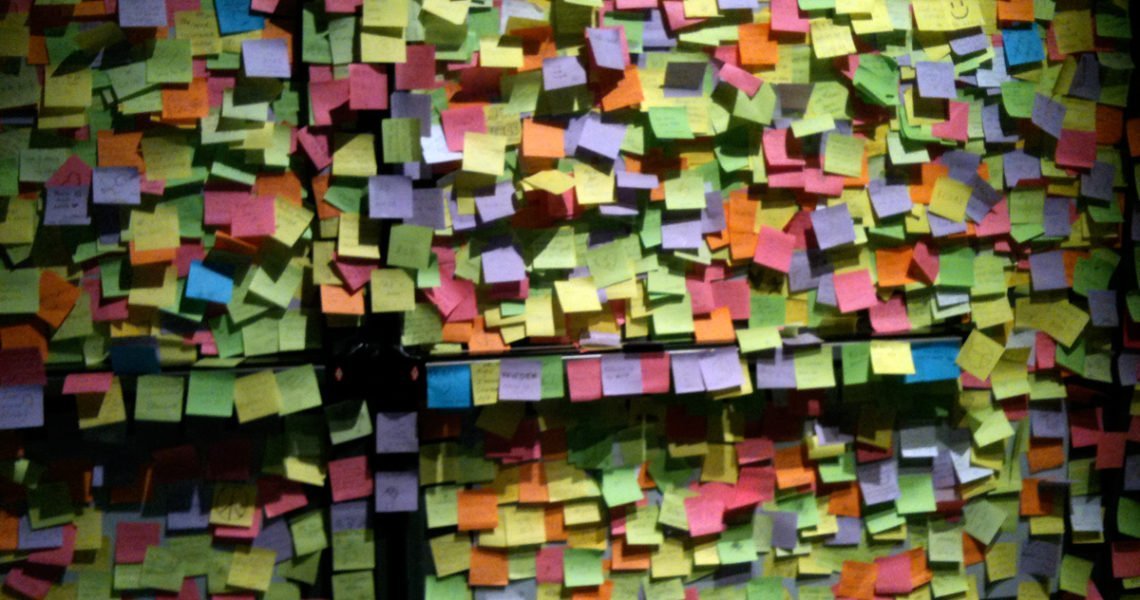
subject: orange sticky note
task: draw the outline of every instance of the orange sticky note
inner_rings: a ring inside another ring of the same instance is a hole
[[[457,505],[458,531],[492,530],[498,527],[497,496],[494,490],[488,489],[484,490],[462,490],[457,493]]]
[[[73,308],[80,295],[80,290],[52,271],[44,270],[41,274],[39,285],[40,301],[40,309],[37,315],[43,320],[54,328],[58,328]]]
[[[746,67],[753,66],[772,66],[778,64],[779,54],[779,43],[770,37],[770,23],[741,24],[738,29],[740,61],[741,65]]]
[[[507,555],[505,551],[473,546],[471,552],[469,579],[469,586],[492,586],[501,587],[507,585],[509,576]]]
[[[558,126],[537,122],[533,119],[526,119],[523,121],[522,150],[523,156],[529,158],[560,158],[565,156],[564,139],[564,129]]]

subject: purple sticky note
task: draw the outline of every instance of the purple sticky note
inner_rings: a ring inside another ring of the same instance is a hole
[[[697,250],[705,244],[702,235],[702,219],[667,218],[661,225],[662,243],[662,250]]]
[[[740,367],[739,348],[733,346],[713,349],[701,354],[699,365],[705,388],[710,391],[714,391],[737,388],[743,386],[743,374]]]
[[[933,484],[936,490],[942,490],[954,488],[957,484],[952,457],[949,451],[944,448],[940,448],[932,464],[932,478]]]
[[[916,66],[918,91],[923,98],[941,98],[952,99],[956,98],[954,64],[947,62],[918,62]]]
[[[19,519],[18,532],[18,549],[22,551],[60,548],[64,542],[64,527],[60,526],[37,529],[33,529],[28,515],[24,515]]]
[[[415,512],[418,508],[418,479],[417,472],[413,470],[408,471],[380,472],[375,473],[375,508],[377,513],[406,512]]]
[[[586,84],[587,80],[586,73],[578,57],[570,56],[562,56],[558,57],[548,58],[543,60],[542,70],[544,89],[548,91],[561,89]]]
[[[1113,183],[1116,174],[1114,165],[1099,161],[1095,161],[1089,173],[1081,175],[1080,191],[1082,196],[1108,202],[1113,199]]]
[[[170,484],[166,487],[165,499],[166,519],[166,528],[170,531],[204,530],[209,527],[210,498],[207,489],[201,483],[193,481],[183,481]]]
[[[369,216],[373,219],[408,219],[413,217],[413,188],[411,179],[398,175],[381,175],[370,177],[368,181],[369,209]]]
[[[406,453],[417,453],[419,448],[417,418],[417,412],[378,412],[375,421],[376,454]]]
[[[334,503],[330,508],[331,529],[334,533],[340,531],[359,529],[366,529],[368,525],[368,511],[367,500],[362,499],[353,501]]]
[[[43,396],[43,388],[39,385],[15,385],[0,387],[0,430],[22,429],[42,427],[44,423]]]
[[[1048,237],[1068,237],[1071,232],[1070,209],[1072,203],[1071,199],[1064,197],[1046,197],[1044,205],[1043,218],[1044,234]]]
[[[1069,287],[1066,279],[1062,250],[1056,250],[1040,253],[1030,255],[1031,282],[1034,291],[1043,291],[1063,289]]]
[[[825,542],[825,546],[852,546],[860,544],[863,524],[860,518],[855,517],[837,516],[838,530],[834,536]]]
[[[119,0],[118,6],[119,20],[120,27],[130,28],[166,27],[168,23],[168,14],[165,0]]]
[[[942,217],[933,213],[928,213],[928,220],[933,237],[939,238],[966,232],[968,227],[964,221],[953,221]]]
[[[860,464],[856,466],[856,475],[864,501],[869,506],[891,501],[898,499],[901,495],[898,483],[898,464],[893,458],[874,462]]]
[[[616,170],[616,188],[622,188],[648,190],[656,188],[659,184],[659,178],[653,174],[635,173],[627,171],[623,169]]]
[[[1125,386],[1132,386],[1136,385],[1137,381],[1138,370],[1140,370],[1140,354],[1134,354],[1125,352],[1120,354],[1117,358],[1119,381],[1120,385]]]
[[[1043,438],[1063,438],[1067,427],[1067,423],[1063,412],[1061,411],[1030,409],[1030,418],[1031,430],[1034,437]]]
[[[500,361],[499,399],[506,401],[537,401],[541,399],[541,382],[542,362],[538,360],[512,359]]]
[[[584,149],[596,155],[613,160],[617,158],[623,140],[625,136],[627,125],[619,123],[604,123],[596,113],[589,113],[583,124],[581,135],[578,141],[576,151]]]
[[[782,348],[776,348],[771,354],[761,353],[755,358],[755,388],[760,389],[794,389],[796,385],[794,362],[791,358],[785,358]]]
[[[242,42],[242,56],[243,66],[246,76],[253,77],[282,78],[287,79],[291,76],[290,59],[286,42],[283,38],[262,39],[246,40]]]
[[[673,379],[674,393],[679,394],[701,392],[705,391],[704,381],[699,366],[700,355],[692,353],[671,353],[670,358],[670,363]]]
[[[252,546],[272,550],[276,553],[275,562],[279,563],[293,558],[293,539],[286,519],[280,518],[265,522],[254,540]]]
[[[794,293],[818,288],[821,276],[831,272],[833,268],[824,252],[812,249],[794,252],[789,270],[789,290]]]
[[[91,219],[88,213],[88,188],[84,186],[53,186],[45,188],[45,209],[43,223],[50,226],[77,225],[90,225]]]
[[[432,109],[431,96],[424,94],[413,94],[409,92],[394,92],[390,98],[391,118],[418,118],[420,122],[420,134],[421,138],[432,136]]]
[[[971,173],[966,180],[972,187],[971,195],[967,203],[966,215],[975,223],[981,223],[993,208],[997,204],[1002,200],[1002,195],[989,184],[989,182],[976,173]]]
[[[515,189],[511,181],[505,181],[478,191],[475,196],[476,208],[481,222],[486,223],[515,215],[513,200]]]
[[[820,248],[825,250],[848,244],[854,243],[855,239],[854,223],[846,203],[824,208],[818,208],[810,214],[812,228]]]
[[[1035,98],[1030,120],[1043,131],[1055,138],[1060,137],[1064,117],[1066,113],[1065,105],[1037,92]]]
[[[438,188],[422,188],[413,190],[412,200],[413,214],[411,218],[406,218],[404,223],[424,226],[436,229],[443,229],[446,225],[446,219],[445,208],[442,190]]]
[[[458,200],[454,194],[446,200],[446,205],[450,214],[452,227],[456,231],[466,231],[476,228],[478,224],[476,215],[472,214],[461,214],[459,210]]]
[[[1117,309],[1117,298],[1115,290],[1087,290],[1087,296],[1089,305],[1091,322],[1094,327],[1119,327],[1119,313]]]
[[[882,219],[909,213],[913,204],[906,185],[887,185],[882,179],[869,182],[868,189],[872,205],[877,216]]]
[[[1098,101],[1101,95],[1100,68],[1099,62],[1094,54],[1086,53],[1078,57],[1077,67],[1069,86],[1068,95],[1094,101]]]
[[[798,516],[795,512],[774,511],[763,513],[772,520],[771,545],[779,548],[789,550],[794,549],[798,544],[798,535],[797,531],[798,521]]]
[[[1124,472],[1124,491],[1140,491],[1140,454],[1135,454],[1126,457]]]
[[[713,191],[705,194],[706,200],[706,206],[701,212],[701,232],[707,234],[718,233],[726,229],[727,225],[724,210],[724,203],[722,198],[720,192]]]
[[[602,215],[614,217],[636,217],[639,213],[638,203],[640,194],[637,190],[625,188],[617,188],[615,194],[615,201],[611,203],[599,205],[598,210]]]
[[[521,281],[526,279],[526,268],[524,260],[514,245],[506,244],[482,252],[482,269],[484,282],[489,284]]]
[[[1034,575],[1047,578],[1056,576],[1059,565],[1061,545],[1044,540],[1031,538],[1026,540],[1022,545],[1018,571],[1028,575]]]
[[[622,30],[615,27],[605,27],[601,28],[587,28],[586,32],[590,47],[595,62],[600,68],[623,71],[628,61],[622,42]],[[544,81],[545,79],[545,67],[544,69]]]
[[[1003,169],[1007,188],[1013,188],[1022,180],[1036,180],[1041,178],[1041,164],[1040,159],[1026,153],[1019,149],[1006,153],[1003,157]]]
[[[141,201],[140,178],[138,170],[134,167],[94,167],[93,172],[92,187],[94,204],[123,205],[139,205]]]
[[[602,383],[604,396],[638,395],[642,393],[642,374],[640,357],[636,355],[612,354],[604,354],[601,359]]]
[[[983,106],[982,111],[982,120],[983,130],[986,142],[992,144],[1003,143],[1007,143],[1011,144],[1017,142],[1020,138],[1015,131],[1008,134],[1001,118],[1001,109],[999,104],[991,104]]]
[[[967,30],[967,34],[951,39],[950,44],[952,52],[959,56],[963,56],[983,51],[990,46],[990,38],[983,31],[975,29],[976,30]]]

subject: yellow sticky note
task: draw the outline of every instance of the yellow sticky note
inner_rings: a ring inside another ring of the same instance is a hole
[[[971,186],[949,177],[941,177],[935,183],[929,208],[930,212],[954,222],[961,222],[965,219],[966,208],[972,192]]]
[[[362,23],[365,27],[374,28],[397,28],[402,29],[408,26],[409,11],[407,0],[363,0]]]
[[[986,570],[988,582],[993,582],[1014,577],[1017,575],[1018,544],[1009,542],[1002,542],[994,545],[986,554]]]
[[[178,209],[176,205],[167,203],[156,206],[152,212],[140,209],[131,210],[130,224],[135,250],[141,252],[164,249],[176,248],[180,245]]]
[[[370,288],[371,300],[371,308],[373,313],[390,312],[401,312],[413,310],[415,305],[415,283],[412,278],[405,270],[398,268],[394,269],[376,269],[371,274]]]
[[[1092,16],[1090,10],[1060,10],[1056,12],[1052,21],[1058,51],[1064,54],[1070,54],[1094,50],[1094,43],[1092,25]]]
[[[961,368],[980,380],[986,380],[999,361],[1004,350],[1002,345],[987,336],[979,330],[975,329],[971,333],[962,347],[955,362]]]
[[[862,174],[865,143],[863,138],[833,132],[827,135],[824,152],[824,171],[850,177],[858,177]]]
[[[484,406],[496,404],[498,400],[498,388],[500,377],[500,361],[484,361],[471,364],[472,401],[474,406]]]
[[[575,182],[574,178],[563,172],[551,169],[542,171],[523,179],[524,189],[529,186],[533,189],[540,189],[551,193],[560,195],[574,186]]]
[[[981,9],[977,0],[912,0],[911,4],[914,14],[914,18],[918,29],[925,32],[938,31],[944,32],[979,27],[983,26],[983,18]]]
[[[374,145],[374,134],[356,134],[346,138],[338,136],[337,140],[340,144],[333,154],[333,175],[355,177],[369,177],[377,174],[377,166]]]
[[[215,488],[210,511],[209,522],[214,525],[229,527],[246,528],[251,527],[255,518],[257,490],[256,485],[219,482]]]
[[[494,37],[485,37],[480,40],[480,54],[479,58],[481,66],[497,68],[519,68],[523,66],[523,48],[521,42],[517,39]]]
[[[870,348],[872,368],[874,373],[880,375],[904,375],[915,374],[916,371],[911,350],[911,346],[909,342],[879,340],[872,340]]]
[[[92,78],[91,71],[85,68],[76,70],[59,65],[50,68],[45,76],[43,106],[49,108],[86,108],[91,104],[92,92]]]
[[[281,395],[276,383],[276,378],[271,370],[263,370],[251,375],[237,378],[234,384],[234,401],[239,423],[243,423],[272,415],[278,414],[282,407]]]
[[[612,170],[607,173],[587,163],[578,162],[574,164],[574,185],[576,192],[576,199],[580,205],[591,205],[612,203],[614,199],[615,176]]]
[[[268,590],[274,570],[276,552],[270,549],[250,546],[251,547],[240,547],[233,553],[228,575],[226,579],[226,585],[239,588],[255,590],[264,592]]]
[[[562,281],[555,281],[555,288],[559,303],[564,313],[597,312],[601,310],[601,305],[598,299],[596,287],[591,277],[580,277]]]
[[[810,21],[812,45],[816,58],[822,59],[855,54],[856,48],[852,36],[850,26],[846,24],[838,24],[828,18],[818,18]]]
[[[489,175],[497,177],[503,173],[505,157],[505,140],[502,136],[468,131],[464,136],[463,155],[463,170],[469,172]]]

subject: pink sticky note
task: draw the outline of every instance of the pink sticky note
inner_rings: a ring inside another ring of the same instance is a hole
[[[448,149],[453,152],[461,152],[463,149],[465,133],[470,132],[487,133],[487,124],[482,106],[469,106],[458,108],[448,109],[441,112],[441,123]]]
[[[907,273],[919,279],[924,279],[927,283],[931,283],[937,278],[939,270],[939,258],[924,241],[916,243],[911,265]]]
[[[262,477],[257,481],[258,491],[258,501],[262,506],[267,517],[273,518],[307,506],[307,498],[301,484],[276,477]]]
[[[309,88],[311,104],[314,120],[313,125],[330,125],[334,122],[331,113],[338,108],[349,102],[351,85],[349,79],[340,79],[327,81],[309,82]]]
[[[842,313],[848,313],[869,308],[877,302],[874,286],[871,281],[869,273],[865,268],[857,271],[834,275],[834,285],[839,308]]]
[[[903,294],[894,294],[885,302],[878,302],[869,308],[869,314],[873,330],[877,334],[887,334],[907,332],[911,329]]]
[[[801,15],[797,0],[772,0],[770,5],[771,17],[771,31],[785,33],[807,33],[809,29],[809,21]]]
[[[330,461],[328,465],[328,469],[333,501],[338,502],[368,497],[372,495],[374,488],[373,478],[366,456],[361,455]]]
[[[406,62],[395,64],[395,86],[397,90],[409,90],[432,89],[436,87],[435,70],[435,47],[431,45],[407,45]]]
[[[964,102],[949,101],[949,117],[947,121],[936,123],[932,126],[932,134],[937,137],[965,142],[968,138],[969,110],[969,104]]]
[[[78,155],[72,154],[44,185],[49,187],[56,186],[89,186],[92,182],[92,168],[80,159]]]
[[[716,307],[713,295],[711,283],[706,282],[690,277],[685,280],[686,288],[691,298],[692,310],[693,314],[698,315],[708,314]]]
[[[641,353],[642,390],[644,394],[664,394],[670,392],[670,356],[667,352]]]
[[[1069,129],[1062,129],[1060,137],[1057,142],[1055,158],[1057,164],[1062,166],[1091,169],[1094,165],[1096,158],[1096,131],[1080,131]]]
[[[345,259],[337,256],[333,264],[335,269],[349,291],[354,293],[370,281],[372,271],[379,266],[375,261],[366,261],[349,259]]]
[[[750,300],[750,289],[746,278],[737,278],[732,280],[716,281],[711,283],[714,303],[718,307],[725,306],[729,308],[731,320],[746,320],[750,318],[751,305]]]
[[[386,73],[378,65],[366,64],[350,64],[349,68],[350,80],[349,106],[353,110],[388,110],[388,82]]]
[[[599,400],[602,396],[601,367],[600,359],[594,358],[585,358],[566,361],[566,371],[570,392],[570,398],[572,402],[581,402]]]
[[[665,0],[663,4],[665,11],[666,20],[670,30],[675,31],[704,22],[707,19],[701,18],[689,18],[685,17],[684,4],[682,0]]]
[[[702,495],[684,499],[685,509],[689,527],[690,536],[694,538],[719,533],[725,530],[723,521],[724,503],[718,499]]]
[[[564,548],[560,547],[546,546],[539,549],[535,561],[536,579],[538,583],[562,583],[564,574],[563,557]]]
[[[161,532],[161,523],[133,522],[119,522],[116,527],[115,546],[115,552],[114,559],[116,564],[141,564],[145,558],[146,550],[149,546],[156,546],[160,544]]]
[[[795,236],[763,225],[760,231],[754,256],[754,262],[783,273],[788,273],[790,266],[795,245]]]
[[[103,393],[109,390],[112,384],[114,375],[112,372],[94,372],[90,373],[74,373],[66,376],[62,393],[67,394]]]
[[[978,237],[991,237],[1002,236],[1011,232],[1011,225],[1007,202],[1004,198],[998,202],[975,228],[975,232]],[[1001,248],[995,242],[995,250],[1002,252]]]
[[[1102,432],[1099,437],[1097,448],[1095,467],[1099,470],[1108,469],[1118,469],[1123,467],[1125,452],[1125,447],[1127,436],[1127,432]]]
[[[213,530],[213,534],[215,538],[230,540],[254,540],[260,532],[263,521],[263,512],[260,510],[254,510],[252,523],[249,528],[237,527],[215,526]]]
[[[231,227],[231,234],[236,237],[259,237],[272,235],[276,230],[276,215],[274,198],[270,196],[248,196],[235,202],[232,208]]]
[[[908,553],[874,559],[878,567],[878,572],[875,583],[875,594],[880,595],[888,595],[907,594],[911,592],[913,588],[911,581],[911,560]]]
[[[806,165],[806,161],[801,158],[794,158],[789,156],[789,143],[795,143],[798,147],[798,142],[789,142],[788,129],[765,129],[762,138],[764,156],[769,166],[778,168],[785,167],[802,167]]]
[[[239,201],[247,198],[251,195],[246,191],[204,191],[204,214],[203,221],[206,226],[229,226],[232,221],[232,214],[233,206]]]
[[[300,129],[297,133],[297,138],[305,152],[318,170],[324,169],[331,164],[331,156],[329,140],[326,132],[316,132],[308,127]]]
[[[725,63],[719,71],[719,75],[722,80],[743,92],[749,97],[753,97],[760,88],[762,84],[762,80],[751,73],[733,64]]]

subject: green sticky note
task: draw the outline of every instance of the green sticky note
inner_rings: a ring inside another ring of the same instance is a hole
[[[831,483],[852,481],[856,481],[855,458],[854,453],[849,451],[830,460],[823,460],[819,461],[818,466],[821,478],[825,483]]]
[[[752,293],[750,297],[751,309],[749,319],[749,327],[783,327],[786,323],[786,297],[775,294],[764,294]]]
[[[620,242],[611,242],[588,249],[586,253],[586,261],[595,284],[598,288],[602,288],[629,280],[635,276],[633,265]]]
[[[1060,579],[1060,589],[1082,597],[1086,596],[1088,583],[1094,566],[1094,562],[1065,553],[1062,559]]]
[[[70,523],[75,519],[74,507],[72,503],[70,488],[66,483],[59,482],[42,483],[27,491],[28,516],[33,529],[38,529],[63,525]]]
[[[112,573],[105,571],[82,570],[78,574],[78,579],[76,589],[76,596],[77,600],[103,600],[114,597],[112,590]]]
[[[770,600],[776,598],[782,598],[786,596],[783,584],[783,578],[774,576],[767,576],[751,579],[745,587],[747,600]]]
[[[457,598],[465,598],[470,596],[470,590],[468,586],[467,577],[463,574],[458,574],[443,578],[439,578],[433,575],[428,575],[425,579],[425,600],[453,600]]]
[[[968,246],[964,246],[949,250],[943,250],[939,257],[939,269],[937,284],[944,286],[970,288],[974,285],[974,265],[975,255],[973,249]]]
[[[196,535],[183,535],[168,537],[164,540],[164,546],[177,557],[181,565],[185,577],[195,577],[207,575],[209,571],[212,537],[208,534],[198,534]]]
[[[392,226],[389,240],[387,261],[389,265],[417,269],[428,269],[431,255],[431,245],[433,238],[433,230],[429,227],[414,225],[398,224]]]
[[[148,84],[163,84],[167,83],[190,84],[193,78],[192,49],[190,39],[156,39],[152,54],[146,62],[146,76]]]
[[[961,535],[962,529],[959,524],[941,521],[931,521],[928,525],[928,549],[931,562],[960,564],[964,559],[964,555]]]
[[[370,570],[375,567],[375,547],[373,531],[369,529],[351,529],[333,532],[333,571]]]
[[[666,180],[664,184],[666,210],[703,210],[706,206],[704,178],[697,172],[690,170],[681,173],[678,177]]]
[[[864,100],[880,106],[895,106],[899,103],[898,92],[899,69],[894,60],[886,56],[878,54],[861,54],[853,81],[855,87],[860,93]]]
[[[182,563],[174,552],[160,546],[150,546],[146,550],[139,583],[144,587],[173,592],[180,592],[185,575]]]
[[[920,474],[899,474],[898,480],[900,495],[896,502],[896,507],[899,514],[904,515],[930,513],[936,511],[936,504],[931,474],[927,473]]]
[[[390,118],[382,120],[382,145],[384,156],[384,162],[388,164],[411,162],[419,162],[422,158],[422,149],[420,141],[420,118]]]
[[[878,511],[865,516],[865,520],[868,531],[872,534],[878,534],[900,526],[906,522],[905,518],[899,515],[897,511],[893,506],[887,505],[887,508]]]
[[[638,467],[630,467],[602,471],[602,493],[607,506],[612,507],[636,502],[642,499],[643,494],[638,483]]]
[[[322,401],[314,367],[309,363],[274,373],[281,393],[282,406],[281,414],[286,415],[319,406]]]
[[[1017,80],[1002,82],[1001,87],[1002,104],[1009,115],[1016,118],[1031,118],[1035,101],[1037,83],[1033,82]]]
[[[870,375],[870,342],[853,342],[841,346],[843,380],[845,385],[855,385],[868,383]]]
[[[654,135],[661,139],[693,139],[694,135],[689,123],[687,109],[682,106],[654,106],[649,109],[649,122]]]
[[[0,270],[0,314],[35,314],[39,309],[40,304],[39,289],[40,269],[30,269],[19,269],[11,271]]]
[[[833,352],[829,345],[818,348],[803,349],[796,352],[794,356],[794,366],[797,389],[811,389],[836,387],[833,364]]]
[[[965,529],[967,533],[985,545],[989,545],[1005,522],[1006,513],[989,501],[983,499],[969,501],[963,509],[965,520]]]
[[[144,375],[137,378],[137,390],[135,408],[135,420],[140,421],[165,422],[175,423],[181,421],[183,404],[184,382],[182,377],[151,375]]]
[[[372,571],[357,571],[337,574],[332,577],[333,598],[355,598],[368,599],[375,598],[374,575]]]
[[[751,523],[732,527],[725,530],[721,535],[717,543],[718,560],[722,565],[748,563],[757,560],[757,550],[753,535]]]
[[[559,399],[565,397],[565,390],[564,373],[561,356],[542,356],[541,387],[541,399]]]
[[[289,520],[289,526],[293,539],[295,555],[305,555],[319,551],[328,547],[328,542],[324,519],[324,514],[322,510],[311,510]]]
[[[564,578],[565,586],[569,588],[598,586],[603,583],[602,560],[602,553],[594,550],[574,548],[567,548],[563,554]]]
[[[367,406],[363,400],[355,400],[338,403],[325,407],[325,413],[332,445],[338,444],[361,438],[372,434],[372,425]]]
[[[1122,496],[1118,502],[1117,517],[1118,530],[1128,536],[1140,538],[1140,503],[1131,498]]]

